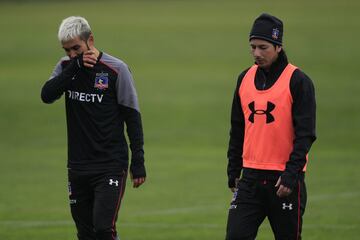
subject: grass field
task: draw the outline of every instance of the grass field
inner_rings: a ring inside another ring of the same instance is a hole
[[[264,11],[281,17],[285,23],[285,48],[291,61],[300,67],[313,79],[317,94],[317,130],[318,138],[311,151],[307,177],[308,203],[304,219],[303,239],[357,239],[360,231],[360,126],[360,100],[359,61],[360,49],[357,45],[360,34],[360,1],[346,1],[271,1],[144,1],[134,1],[22,2],[0,2],[0,115],[0,240],[38,239],[64,240],[75,239],[75,229],[70,216],[67,199],[66,160],[66,129],[63,99],[52,105],[46,105],[40,102],[40,89],[60,57],[64,55],[56,38],[57,29],[61,20],[70,15],[83,15],[92,23],[97,48],[121,58],[131,67],[136,83],[143,117],[148,178],[147,184],[136,191],[128,184],[118,223],[118,229],[123,240],[224,240],[227,211],[231,195],[227,188],[226,159],[231,101],[238,73],[252,64],[248,44],[248,33],[254,18]],[[258,239],[273,239],[270,226],[266,222],[260,229]]]

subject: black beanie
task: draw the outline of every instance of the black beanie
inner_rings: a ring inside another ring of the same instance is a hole
[[[283,29],[283,24],[281,20],[271,15],[264,13],[263,13],[255,20],[252,28],[250,33],[249,40],[254,39],[252,38],[262,39],[281,46],[282,45]]]

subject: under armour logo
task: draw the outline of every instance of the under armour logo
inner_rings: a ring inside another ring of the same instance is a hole
[[[231,205],[230,206],[229,210],[234,209],[238,208],[236,207],[238,206],[233,204]]]
[[[111,185],[115,184],[115,186],[118,186],[118,180],[114,181],[113,179],[109,179],[109,185]]]
[[[252,113],[250,115],[248,119],[250,122],[254,123],[254,115],[256,114],[261,115],[266,114],[266,122],[267,124],[272,122],[275,120],[273,115],[271,113],[275,108],[275,104],[272,103],[268,101],[267,104],[267,108],[268,109],[264,110],[259,109],[255,110],[255,103],[254,101],[250,103],[249,102],[248,106]]]
[[[236,190],[233,195],[233,197],[231,201],[232,202],[236,200],[238,193],[238,191]]]
[[[285,204],[287,203],[283,203],[282,205],[282,209],[285,210],[285,209],[292,210],[293,208],[293,204],[291,203],[287,205]]]

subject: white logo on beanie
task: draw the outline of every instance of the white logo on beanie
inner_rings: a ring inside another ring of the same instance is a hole
[[[276,28],[275,27],[272,31],[272,38],[276,40],[279,38],[279,30]]]

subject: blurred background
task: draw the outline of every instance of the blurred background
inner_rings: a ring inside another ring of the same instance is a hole
[[[360,2],[355,0],[330,1],[326,0],[282,1],[218,1],[214,0],[170,1],[161,0],[125,1],[0,1],[0,240],[31,239],[75,240],[75,230],[68,207],[66,164],[67,153],[65,111],[63,98],[50,106],[40,101],[40,91],[43,84],[49,77],[56,63],[64,54],[57,39],[57,31],[61,20],[71,15],[81,15],[88,19],[94,33],[96,47],[125,61],[132,70],[138,92],[144,127],[146,163],[148,172],[147,182],[139,189],[132,189],[129,181],[118,219],[118,229],[121,239],[134,240],[194,240],[202,239],[217,240],[224,239],[228,207],[232,196],[227,187],[226,167],[227,161],[226,155],[230,122],[230,109],[238,74],[253,63],[248,42],[248,35],[254,19],[263,12],[271,13],[284,21],[284,46],[291,62],[303,69],[312,79],[316,88],[317,106],[317,139],[310,153],[307,174],[308,202],[304,218],[303,239],[357,239],[360,228],[360,143],[360,107],[359,54]],[[271,229],[266,219],[259,232],[258,239],[273,239]]]

